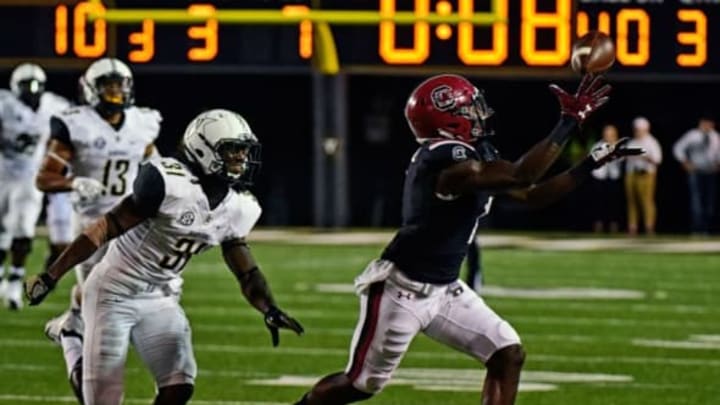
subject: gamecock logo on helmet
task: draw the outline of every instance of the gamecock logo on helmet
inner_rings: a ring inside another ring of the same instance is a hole
[[[453,96],[451,87],[447,85],[443,85],[433,89],[431,93],[431,97],[433,104],[435,108],[441,111],[446,111],[455,108],[455,99]]]

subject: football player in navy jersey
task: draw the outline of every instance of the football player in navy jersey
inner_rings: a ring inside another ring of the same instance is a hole
[[[480,90],[463,77],[454,75],[439,75],[424,81],[410,94],[405,111],[407,121],[420,146],[411,159],[405,178],[402,206],[403,225],[378,260],[374,260],[355,280],[356,291],[360,297],[360,315],[352,341],[349,361],[345,370],[322,378],[296,405],[345,404],[370,398],[387,384],[414,337],[420,332],[439,342],[463,352],[484,363],[487,369],[482,395],[483,405],[508,405],[514,403],[525,355],[518,335],[512,326],[486,305],[483,299],[458,278],[462,261],[474,236],[478,219],[489,211],[494,195],[505,193],[534,205],[542,205],[556,200],[573,189],[597,167],[611,160],[642,151],[625,147],[627,139],[614,145],[600,144],[580,165],[540,183],[536,183],[558,156],[563,146],[588,116],[607,101],[610,89],[601,76],[585,76],[575,94],[569,94],[554,84],[549,87],[560,102],[561,118],[550,134],[514,162],[501,159],[486,137],[491,133],[486,121],[493,113]]]

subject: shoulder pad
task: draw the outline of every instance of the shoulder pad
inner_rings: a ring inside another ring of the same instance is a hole
[[[437,142],[431,143],[427,145],[426,158],[432,161],[443,162],[460,162],[471,159],[478,160],[477,153],[474,147],[464,142],[453,140],[444,140]]]
[[[144,119],[147,119],[152,120],[158,123],[162,122],[162,117],[161,113],[157,110],[152,108],[146,107],[136,107],[137,110],[139,114],[143,116]]]
[[[232,230],[231,235],[232,238],[241,238],[247,236],[254,227],[261,215],[262,209],[258,201],[253,194],[247,191],[236,192],[237,197],[233,210],[231,226]]]
[[[159,171],[165,175],[193,178],[195,177],[187,168],[187,167],[177,160],[171,157],[164,157],[148,162],[152,164],[157,167]]]
[[[143,137],[145,142],[152,143],[156,140],[160,132],[160,125],[162,121],[162,117],[158,110],[145,107],[131,107],[137,115],[139,126],[144,129],[142,137]]]

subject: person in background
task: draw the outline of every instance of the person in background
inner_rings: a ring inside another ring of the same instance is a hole
[[[688,131],[675,142],[673,149],[673,153],[676,160],[681,163],[688,176],[688,183],[690,202],[691,232],[695,235],[707,235],[710,231],[714,212],[715,204],[717,173],[720,169],[720,135],[716,132],[714,119],[709,114],[700,117],[698,126]]]
[[[63,110],[50,118],[50,140],[35,180],[35,187],[48,194],[70,192],[73,206],[73,232],[78,234],[91,223],[106,214],[126,196],[130,194],[141,163],[160,157],[153,143],[159,134],[162,117],[156,109],[134,106],[135,96],[132,71],[124,62],[113,58],[101,58],[90,65],[80,78],[80,98],[83,104]],[[45,334],[52,341],[62,347],[70,384],[79,402],[83,403],[81,390],[82,358],[84,327],[81,308],[82,284],[107,250],[104,244],[93,256],[78,263],[76,271],[77,281],[71,292],[70,308],[46,323]]]
[[[627,147],[644,149],[646,153],[642,155],[628,157],[626,165],[625,187],[627,202],[627,213],[628,233],[632,236],[637,236],[639,217],[642,212],[645,231],[646,235],[654,235],[657,215],[655,200],[656,179],[657,167],[662,163],[662,150],[657,140],[650,132],[650,123],[645,117],[639,116],[633,120],[633,138]]]
[[[592,171],[593,180],[592,185],[593,205],[595,206],[593,211],[595,216],[593,226],[594,232],[602,232],[606,231],[614,233],[618,232],[621,214],[621,205],[623,197],[622,171],[622,163],[619,161],[613,161]],[[602,140],[595,145],[605,142],[611,144],[615,144],[619,139],[617,127],[611,124],[603,126],[602,135]]]
[[[22,284],[25,273],[26,261],[31,252],[37,221],[42,209],[43,194],[36,189],[34,182],[51,131],[50,116],[69,107],[69,101],[63,97],[44,89],[48,78],[41,66],[31,63],[22,63],[13,69],[10,80],[10,90],[0,89],[0,298],[4,298],[5,304],[9,309],[18,310],[22,307]],[[7,278],[4,283],[5,270],[4,263],[10,252],[10,260]]]

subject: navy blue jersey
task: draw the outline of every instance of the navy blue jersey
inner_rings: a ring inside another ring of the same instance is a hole
[[[403,221],[402,226],[383,253],[382,258],[394,262],[402,272],[412,279],[423,282],[442,284],[454,281],[458,278],[460,267],[475,233],[478,218],[489,211],[492,199],[489,194],[479,191],[456,196],[448,195],[437,195],[435,185],[442,170],[465,160],[481,160],[476,150],[468,144],[458,141],[441,141],[424,145],[415,153],[407,170],[403,194],[402,213]]]

